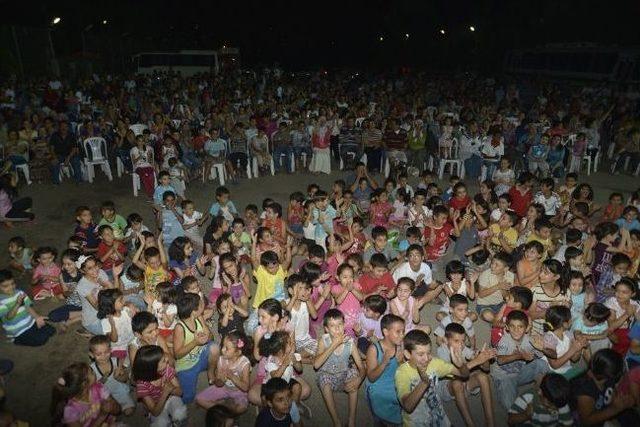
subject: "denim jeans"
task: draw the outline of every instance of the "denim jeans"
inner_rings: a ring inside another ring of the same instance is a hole
[[[495,161],[483,160],[483,164],[486,168],[486,174],[485,179],[490,181],[493,174],[493,173],[496,169],[499,162]]]
[[[133,167],[131,159],[129,150],[119,149],[121,148],[116,148],[114,151],[116,157],[120,159],[123,164],[126,171],[133,171]]]
[[[480,175],[483,162],[482,158],[476,154],[474,154],[469,158],[465,160],[464,159],[465,175],[470,179],[477,179]],[[492,176],[488,176],[489,180]]]
[[[273,159],[276,173],[280,170],[281,166],[281,161],[283,162],[287,172],[291,173],[291,156],[293,152],[293,149],[291,145],[281,145],[279,146],[275,146],[273,150]],[[281,157],[282,154],[285,154],[286,156],[283,160]]]
[[[53,336],[56,332],[55,328],[48,324],[45,324],[42,328],[38,328],[38,326],[34,323],[30,328],[18,336],[14,340],[14,344],[18,345],[34,347],[42,346],[47,342],[49,338]]]
[[[546,374],[549,370],[548,361],[541,359],[534,359],[533,361],[525,364],[517,374],[505,374],[501,372],[497,375],[494,375],[494,383],[497,396],[499,400],[505,409],[509,410],[516,399],[518,395],[518,387],[533,382],[537,378]]]
[[[70,159],[70,163],[75,181],[79,183],[83,181],[81,165],[81,160],[79,156],[72,156]],[[58,161],[50,166],[50,170],[52,174],[52,178],[55,185],[60,183],[60,174],[62,167],[62,165],[66,160],[65,156],[57,156]]]

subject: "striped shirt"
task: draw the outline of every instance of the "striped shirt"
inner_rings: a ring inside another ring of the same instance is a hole
[[[17,290],[13,295],[0,294],[0,320],[8,338],[12,340],[19,336],[33,326],[35,321],[27,309],[32,305],[31,299],[21,290]],[[14,307],[18,303],[18,299],[21,295],[25,296],[23,304],[19,307],[15,316],[9,319],[7,315]]]
[[[534,398],[534,393],[525,393],[517,398],[509,410],[509,414],[520,414],[524,413],[529,405],[532,404],[532,417],[523,425],[532,426],[553,426],[562,425],[564,426],[573,425],[573,420],[569,406],[567,405],[555,410],[548,407],[540,402],[539,398]]]

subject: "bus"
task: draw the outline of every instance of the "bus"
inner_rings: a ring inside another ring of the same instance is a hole
[[[152,74],[155,72],[178,72],[183,76],[191,76],[202,73],[217,73],[219,70],[218,57],[218,52],[211,50],[182,50],[173,52],[145,52],[137,54],[132,57],[137,74]]]
[[[552,77],[619,82],[640,82],[640,49],[635,48],[609,47],[586,43],[571,43],[569,44],[555,44],[529,49],[519,49],[508,52],[505,58],[504,68],[507,73],[518,74],[534,74]]]

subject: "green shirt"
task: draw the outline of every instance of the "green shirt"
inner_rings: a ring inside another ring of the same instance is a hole
[[[27,309],[33,304],[31,300],[22,290],[16,290],[14,295],[0,294],[0,320],[8,338],[12,340],[24,333],[34,325],[35,321]],[[21,295],[25,295],[23,303],[18,309],[16,315],[9,319],[7,316],[9,312],[13,309],[18,302],[17,301]]]
[[[114,234],[114,238],[117,240],[123,240],[124,238],[125,229],[127,228],[127,222],[123,216],[116,214],[113,219],[113,221],[110,221],[103,217],[98,224],[98,228],[103,225],[108,225],[112,227]]]

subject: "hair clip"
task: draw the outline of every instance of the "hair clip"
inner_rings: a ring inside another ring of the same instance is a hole
[[[66,386],[66,382],[63,377],[59,377],[57,380],[58,385],[63,386],[63,387]]]
[[[82,265],[91,257],[84,255],[80,255],[75,263],[75,264],[78,269],[82,268]]]
[[[546,321],[545,320],[544,325],[550,330],[548,331],[553,331],[555,328],[554,327],[550,322]]]
[[[242,348],[244,347],[244,342],[240,337],[237,341],[237,348],[241,349]]]

